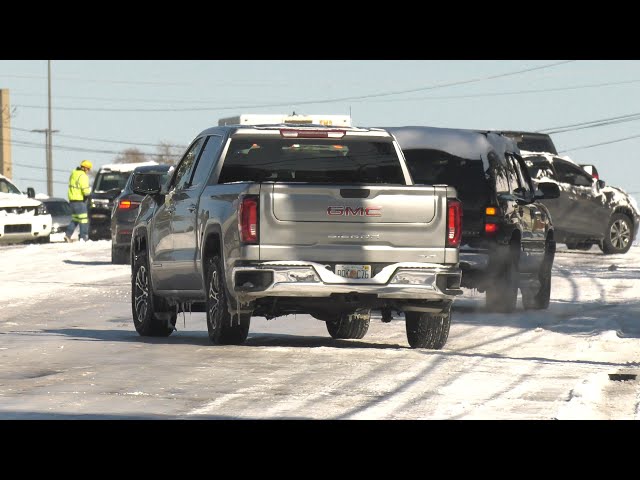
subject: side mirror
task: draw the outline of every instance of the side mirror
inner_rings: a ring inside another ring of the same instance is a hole
[[[156,195],[161,192],[162,184],[162,175],[151,173],[138,173],[134,175],[132,189],[134,193],[141,195]]]
[[[27,190],[27,196],[30,198],[34,198],[35,196],[35,191],[33,187],[28,187]]]
[[[557,184],[552,182],[539,182],[538,185],[538,189],[536,192],[535,197],[538,199],[552,199],[560,197],[560,192],[559,188]]]
[[[606,185],[605,181],[603,180],[597,180],[598,187],[601,189],[605,187]]]

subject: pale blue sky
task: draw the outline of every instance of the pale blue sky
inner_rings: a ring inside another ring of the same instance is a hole
[[[285,113],[352,114],[355,126],[426,125],[440,127],[534,131],[601,120],[609,124],[551,134],[558,149],[579,163],[594,163],[603,179],[640,197],[640,60],[583,60],[564,63],[560,60],[247,60],[143,60],[53,60],[52,65],[52,128],[59,131],[53,138],[54,195],[65,196],[68,173],[84,159],[92,160],[95,167],[112,162],[118,151],[134,146],[151,153],[160,141],[186,146],[201,130],[217,124],[219,118],[242,113]],[[0,87],[11,91],[14,180],[24,191],[29,185],[46,194],[44,134],[29,131],[47,128],[47,60],[0,60]],[[636,136],[631,139],[589,148],[578,148]]]

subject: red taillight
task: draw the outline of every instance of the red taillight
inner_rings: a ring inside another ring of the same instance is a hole
[[[315,129],[317,130],[310,129],[306,130],[300,129],[301,130],[293,129],[280,129],[280,133],[282,137],[287,138],[342,138],[347,132],[343,130],[330,130],[332,129],[323,130]]]
[[[463,214],[461,201],[453,199],[447,199],[447,226],[446,247],[458,247],[460,244],[462,233],[462,218]]]
[[[496,233],[498,230],[498,224],[492,223],[489,223],[485,224],[485,233],[490,234]]]
[[[246,196],[241,199],[238,217],[240,240],[244,243],[258,243],[258,197],[254,196]]]
[[[137,208],[140,204],[140,202],[138,202],[127,200],[120,200],[118,204],[118,209],[121,210]]]

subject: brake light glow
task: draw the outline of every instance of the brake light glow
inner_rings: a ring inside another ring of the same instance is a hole
[[[341,130],[335,130],[326,129],[328,130],[310,129],[301,130],[293,129],[280,129],[280,133],[282,137],[287,138],[343,138],[347,131]]]
[[[460,244],[462,233],[462,218],[463,214],[462,207],[462,203],[456,199],[447,199],[447,226],[446,247],[458,247]]]
[[[118,209],[121,210],[125,210],[137,208],[140,204],[140,202],[133,201],[127,200],[120,200],[118,204]]]
[[[240,240],[244,243],[258,243],[259,236],[258,217],[258,196],[244,196],[241,200],[238,215],[238,224],[240,236]]]
[[[498,230],[498,224],[492,223],[488,223],[486,224],[485,225],[485,232],[489,234],[492,234],[497,232]]]

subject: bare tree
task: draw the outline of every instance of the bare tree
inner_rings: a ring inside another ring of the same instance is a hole
[[[156,150],[156,154],[152,155],[152,159],[161,164],[176,165],[183,151],[183,148],[161,141]]]
[[[183,148],[169,143],[161,141],[156,148],[156,153],[146,153],[135,147],[127,148],[115,157],[114,163],[136,163],[150,161],[154,161],[160,164],[176,165],[183,152]]]
[[[114,163],[136,163],[148,161],[147,155],[143,152],[137,148],[133,147],[132,148],[128,148],[122,151],[122,153],[118,154],[114,160]]]

